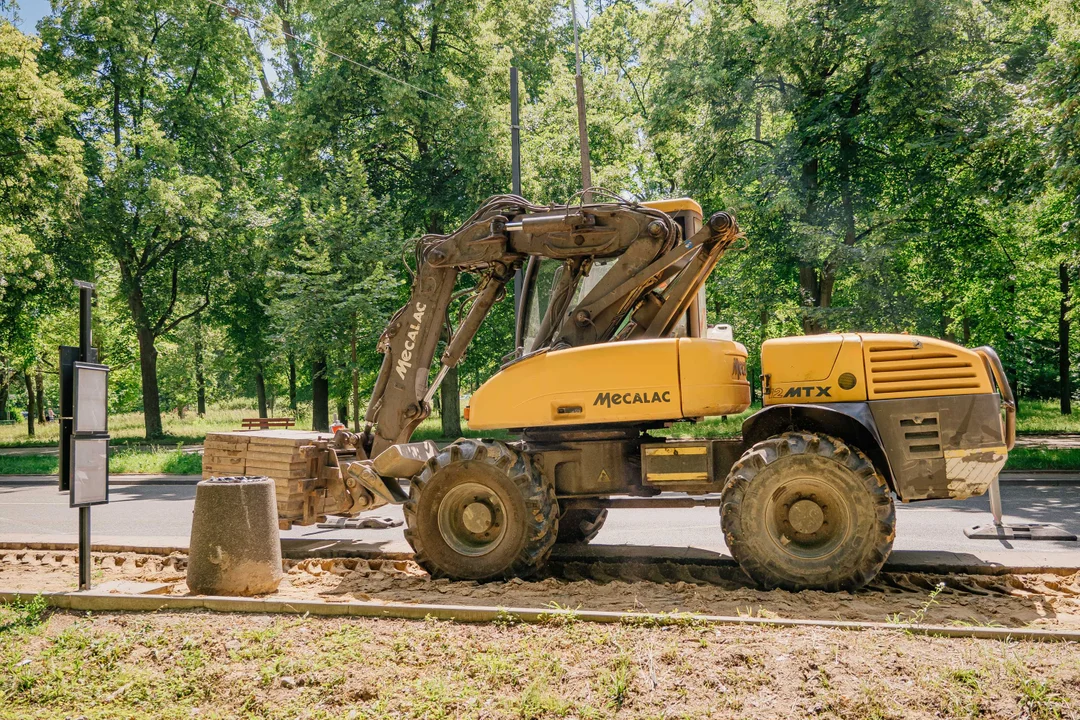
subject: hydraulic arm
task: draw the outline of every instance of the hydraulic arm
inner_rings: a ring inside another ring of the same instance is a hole
[[[379,342],[384,357],[369,405],[364,433],[357,441],[358,454],[372,459],[391,446],[408,442],[417,426],[431,413],[431,401],[446,371],[460,362],[485,317],[504,293],[506,284],[524,264],[548,257],[565,264],[532,345],[517,352],[533,353],[551,347],[573,347],[618,339],[662,337],[669,333],[725,250],[740,236],[734,217],[721,211],[689,237],[669,214],[644,205],[622,201],[571,206],[539,206],[513,195],[491,197],[466,223],[449,235],[424,235],[417,243],[411,296],[407,304],[393,316]],[[614,263],[589,292],[575,302],[575,294],[582,279],[603,259]],[[447,338],[435,381],[428,381],[439,340]],[[462,272],[477,276],[476,285],[455,293],[455,287]],[[455,325],[448,316],[453,303],[461,298],[463,317]]]

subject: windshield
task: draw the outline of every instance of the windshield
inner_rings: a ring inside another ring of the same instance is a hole
[[[527,295],[528,301],[525,312],[523,347],[527,349],[532,347],[550,303],[552,289],[557,286],[567,269],[566,263],[553,259],[545,259],[540,261],[532,280],[532,289]],[[582,278],[575,291],[570,307],[575,307],[603,278],[615,261],[595,261],[588,276]]]

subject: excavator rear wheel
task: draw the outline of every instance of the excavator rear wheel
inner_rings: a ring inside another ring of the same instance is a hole
[[[556,544],[582,544],[587,543],[594,539],[602,527],[608,514],[607,508],[583,508],[564,510],[560,516]]]
[[[886,481],[862,452],[834,437],[808,432],[791,432],[759,442],[749,449],[732,468],[722,496],[721,520],[727,546],[744,571],[761,586],[791,590],[814,589],[836,590],[860,588],[877,575],[891,551],[895,532],[895,510]]]
[[[414,549],[416,561],[433,576],[469,580],[492,580],[532,574],[547,559],[558,532],[558,511],[553,484],[534,469],[528,456],[503,443],[463,439],[445,448],[412,480],[409,499],[404,506],[406,538]]]

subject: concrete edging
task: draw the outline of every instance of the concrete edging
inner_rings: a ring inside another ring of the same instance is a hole
[[[781,619],[685,614],[643,613],[535,608],[504,608],[489,606],[476,606],[357,602],[327,603],[329,602],[205,596],[159,596],[77,593],[39,593],[50,607],[67,610],[102,612],[144,612],[202,610],[217,612],[273,614],[307,614],[320,616],[420,620],[431,618],[462,623],[488,623],[498,620],[510,620],[530,624],[546,623],[559,620],[653,626],[695,624],[783,628],[816,627],[845,630],[890,630],[920,635],[1001,640],[1080,642],[1080,631],[1059,631],[1018,628],[937,626],[848,621]],[[31,596],[27,593],[0,592],[0,601],[7,602]]]

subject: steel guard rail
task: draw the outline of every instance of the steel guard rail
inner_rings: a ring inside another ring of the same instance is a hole
[[[1011,451],[1014,447],[1016,436],[1016,403],[1014,394],[1006,376],[1001,360],[995,350],[989,346],[981,346],[973,350],[982,357],[988,369],[992,374],[1000,392],[1005,410],[1005,439],[1007,449]]]

